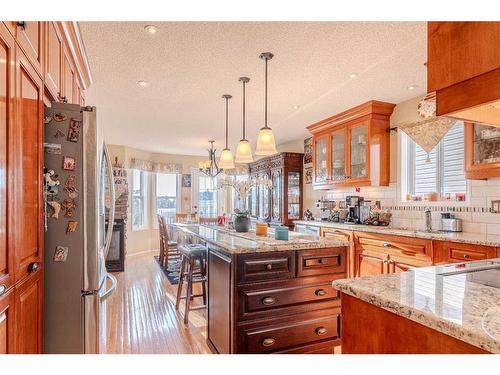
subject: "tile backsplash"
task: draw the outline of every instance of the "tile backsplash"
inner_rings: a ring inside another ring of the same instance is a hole
[[[494,178],[487,180],[469,180],[470,187],[468,201],[453,206],[454,202],[433,202],[431,208],[433,229],[439,230],[441,213],[450,211],[458,218],[462,218],[464,232],[500,235],[500,213],[491,213],[491,200],[500,200],[500,178]],[[328,200],[342,200],[348,195],[359,195],[372,202],[380,201],[383,208],[390,208],[393,213],[392,225],[396,227],[414,230],[425,230],[425,201],[418,205],[412,204],[403,204],[397,201],[397,183],[392,183],[386,187],[362,187],[360,192],[356,193],[354,188],[346,188],[327,191],[315,191],[309,199],[307,207],[313,205],[314,201],[323,197]],[[319,217],[319,211],[313,207],[313,214]]]

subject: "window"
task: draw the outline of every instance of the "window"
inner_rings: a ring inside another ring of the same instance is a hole
[[[146,205],[147,201],[146,193],[147,189],[147,176],[146,172],[134,169],[132,179],[132,230],[138,230],[145,229],[146,225],[147,209]]]
[[[455,193],[466,193],[466,184],[464,162],[464,127],[461,121],[451,128],[431,153],[428,154],[419,146],[407,136],[407,193],[414,195],[423,196],[428,193],[437,192],[440,196],[455,199]]]
[[[199,215],[205,217],[216,217],[218,212],[217,208],[217,198],[218,194],[217,183],[217,178],[213,178],[205,176],[200,175],[199,180],[199,194],[198,198],[199,210]]]
[[[156,176],[156,213],[164,216],[167,220],[167,222],[174,222],[176,217],[176,212],[178,212],[178,174],[170,174],[158,173]],[[154,219],[156,224],[156,216]]]

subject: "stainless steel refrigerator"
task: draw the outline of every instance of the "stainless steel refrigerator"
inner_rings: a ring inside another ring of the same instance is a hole
[[[106,222],[114,223],[114,187],[111,160],[96,118],[96,108],[64,103],[52,103],[50,108],[45,108],[44,129],[44,177],[45,215],[46,224],[44,265],[45,269],[44,338],[44,352],[49,353],[101,353],[105,335],[105,302],[116,287],[116,279],[106,272],[105,261],[110,243],[113,225],[106,226]]]

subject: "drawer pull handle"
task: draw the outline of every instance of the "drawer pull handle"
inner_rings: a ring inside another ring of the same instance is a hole
[[[471,256],[470,255],[466,253],[465,252],[463,257],[466,259],[467,259]]]
[[[267,270],[272,270],[272,264],[267,264],[266,267]]]
[[[37,271],[39,268],[39,263],[37,262],[33,262],[28,265],[28,271],[29,273],[33,273]]]
[[[320,296],[324,296],[328,293],[323,289],[319,289],[315,291],[315,293],[316,295],[322,297]]]
[[[262,346],[267,347],[269,347],[275,344],[275,339],[271,338],[264,338],[262,342]]]
[[[0,285],[0,296],[4,294],[6,290],[7,289],[5,285]]]
[[[327,329],[324,327],[318,327],[317,329],[316,327],[315,333],[318,335],[323,335],[327,333]]]
[[[392,247],[393,246],[389,243],[383,243],[383,247],[388,248]]]
[[[275,298],[271,297],[266,297],[262,299],[262,304],[266,305],[267,306],[275,304],[276,301]]]
[[[323,259],[322,258],[318,258],[317,262],[319,263],[317,264],[323,264]]]

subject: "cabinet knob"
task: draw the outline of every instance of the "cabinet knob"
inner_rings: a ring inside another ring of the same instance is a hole
[[[28,265],[28,271],[29,273],[33,273],[37,271],[39,268],[39,263],[37,262],[33,262]]]
[[[317,329],[316,327],[315,333],[318,335],[323,335],[327,333],[327,329],[324,327],[318,327]]]
[[[0,285],[0,296],[4,294],[6,290],[7,289],[5,285]]]
[[[322,258],[318,258],[317,261],[319,264],[323,264],[323,259]]]
[[[24,21],[18,21],[17,24],[17,26],[24,30],[26,29],[26,22]]]
[[[275,298],[271,297],[266,297],[262,299],[262,304],[266,305],[267,306],[275,304],[276,301]]]
[[[267,270],[272,270],[272,264],[267,264],[266,267]]]
[[[267,347],[269,347],[275,344],[275,339],[271,338],[264,338],[262,342],[262,346]]]
[[[464,253],[464,258],[466,259],[470,258],[470,255],[466,253]]]
[[[316,295],[322,297],[320,296],[324,296],[328,293],[323,289],[319,289],[315,291],[315,293]]]

